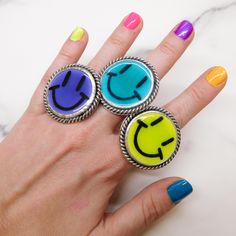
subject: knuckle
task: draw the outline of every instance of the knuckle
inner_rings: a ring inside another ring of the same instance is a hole
[[[74,61],[75,59],[75,57],[72,52],[71,52],[64,48],[63,47],[59,53],[59,57],[60,57],[64,60],[70,62]]]
[[[68,149],[72,152],[76,152],[81,151],[86,149],[89,144],[90,136],[90,131],[88,129],[84,128],[81,127],[78,133],[74,132],[71,132],[70,136],[66,139],[67,140],[67,145]]]
[[[153,196],[151,195],[146,202],[144,199],[141,206],[142,206],[143,221],[145,226],[147,226],[159,218],[163,215],[163,211],[161,207],[161,204],[158,204],[157,200],[154,200]]]
[[[191,86],[188,91],[189,95],[191,100],[193,100],[194,104],[198,104],[202,102],[202,99],[204,95],[204,91],[198,87],[194,86]]]
[[[101,157],[98,162],[95,163],[90,166],[90,175],[96,176],[100,176],[100,180],[101,179],[106,182],[116,182],[120,180],[123,177],[126,172],[127,168],[126,169],[127,162],[124,160],[122,158],[119,147],[113,142],[108,141],[108,142],[99,148],[98,147],[97,151]]]
[[[161,43],[159,47],[160,51],[168,56],[173,56],[177,54],[177,48],[171,43],[167,41],[165,41]]]
[[[99,60],[93,60],[89,63],[89,67],[93,69],[95,72],[99,73],[99,72],[103,66],[100,61],[100,63],[99,64]]]
[[[123,47],[124,43],[124,40],[121,36],[117,35],[112,35],[109,40],[110,42],[110,43],[119,48]]]
[[[112,154],[109,152],[103,152],[103,155],[101,160],[95,165],[94,165],[92,169],[93,175],[99,175],[105,180],[112,180],[119,179],[120,174],[121,175],[123,167],[119,159],[119,155],[117,159],[117,157],[113,152]]]
[[[75,129],[75,127],[67,127],[66,133],[65,130],[63,128],[60,130],[56,130],[57,134],[58,134],[56,139],[56,136],[54,139],[54,143],[55,147],[59,142],[61,144],[60,148],[56,149],[64,154],[63,155],[71,153],[80,153],[87,149],[90,142],[90,140],[89,136],[90,136],[89,132],[90,131],[85,128],[81,127],[80,128],[77,132]],[[50,132],[52,133],[54,132],[55,134],[55,129],[54,129]]]

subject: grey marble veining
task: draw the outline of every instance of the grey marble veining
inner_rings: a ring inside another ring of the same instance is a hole
[[[4,125],[0,124],[0,138],[1,138],[7,135],[8,133],[7,129],[7,125]]]
[[[0,5],[4,5],[9,3],[13,1],[14,0],[0,0]]]
[[[200,14],[193,22],[194,26],[195,25],[206,16],[209,15],[217,13],[223,11],[230,9],[228,8],[236,7],[236,1],[232,1],[234,2],[223,4],[225,5],[218,6],[214,6],[208,9],[207,9]]]

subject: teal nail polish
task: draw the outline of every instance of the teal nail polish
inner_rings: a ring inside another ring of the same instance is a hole
[[[188,182],[185,180],[178,180],[168,187],[167,190],[168,194],[171,199],[171,201],[175,204],[176,204],[182,200],[184,198],[190,194],[193,190],[192,185]]]

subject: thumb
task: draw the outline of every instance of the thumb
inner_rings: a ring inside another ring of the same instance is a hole
[[[166,178],[154,183],[147,187],[130,201],[108,217],[106,220],[107,226],[114,236],[122,235],[123,236],[128,236],[139,235],[146,227],[159,218],[172,208],[184,198],[192,192],[192,187],[190,183],[185,180],[173,177],[171,178]]]

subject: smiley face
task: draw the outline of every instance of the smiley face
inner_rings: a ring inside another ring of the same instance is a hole
[[[53,112],[59,116],[64,117],[72,117],[75,115],[81,114],[91,103],[95,95],[95,84],[90,74],[86,71],[82,69],[74,68],[65,69],[60,72],[54,76],[50,82],[48,89],[48,104]]]
[[[147,111],[138,115],[131,120],[126,130],[125,139],[125,144],[128,153],[131,158],[136,162],[144,166],[152,167],[161,165],[168,161],[172,156],[174,152],[178,150],[178,141],[179,137],[178,135],[176,126],[170,118],[164,113],[157,111]]]
[[[101,80],[101,89],[104,100],[109,104],[115,107],[122,108],[131,108],[140,104],[147,100],[152,92],[154,87],[154,77],[152,71],[143,62],[133,59],[122,59],[107,67],[103,73]]]

